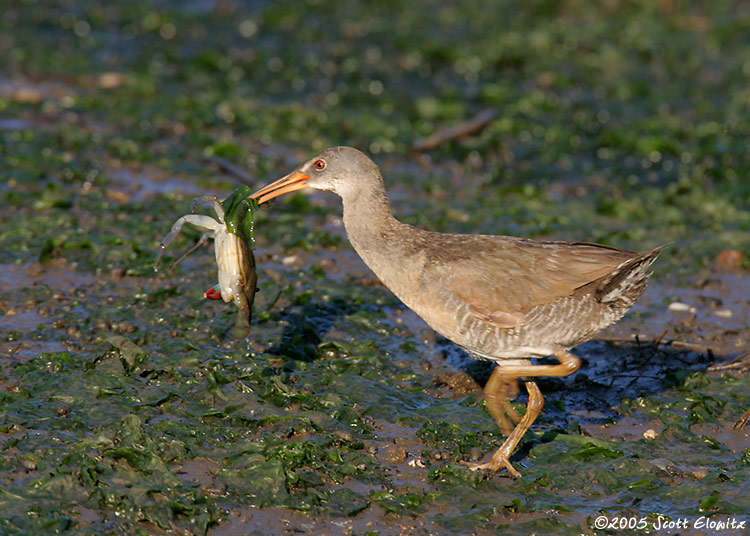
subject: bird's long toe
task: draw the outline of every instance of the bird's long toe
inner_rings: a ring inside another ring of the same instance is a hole
[[[510,462],[507,456],[501,455],[499,457],[497,452],[490,461],[484,463],[466,462],[461,463],[476,473],[478,471],[489,471],[496,473],[502,469],[506,469],[511,477],[515,478],[519,478],[522,476],[520,472],[518,472]]]

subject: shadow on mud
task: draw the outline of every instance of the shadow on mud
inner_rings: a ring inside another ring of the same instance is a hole
[[[311,362],[321,357],[325,347],[326,336],[339,318],[352,315],[369,307],[365,305],[352,303],[343,297],[333,297],[329,302],[324,302],[312,300],[302,305],[290,305],[277,314],[276,320],[286,324],[278,341],[266,350],[267,354],[275,355],[290,360],[296,360],[306,362]]]
[[[714,354],[709,348],[706,352],[684,349],[673,349],[666,343],[655,341],[644,342],[636,339],[632,342],[611,342],[595,340],[580,345],[572,351],[581,359],[582,364],[577,372],[566,378],[540,377],[534,378],[546,398],[546,405],[539,422],[553,420],[554,424],[570,426],[573,419],[576,425],[600,425],[613,423],[623,414],[621,407],[624,401],[634,400],[683,385],[692,374],[710,372],[715,368],[721,369],[722,364],[731,362],[738,357],[739,353]],[[457,365],[458,369],[476,383],[477,390],[484,388],[494,366],[492,362],[472,359],[462,350],[446,339],[440,338],[438,344],[446,361]],[[525,405],[527,400],[522,387],[514,403]],[[557,364],[556,360],[552,357],[533,360],[537,364]]]

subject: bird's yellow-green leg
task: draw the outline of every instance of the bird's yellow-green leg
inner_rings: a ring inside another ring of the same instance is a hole
[[[516,376],[509,376],[503,373],[500,367],[496,366],[493,371],[485,386],[484,391],[487,409],[494,418],[501,429],[507,436],[511,433],[515,425],[519,423],[521,419],[514,407],[509,403],[518,393],[518,385]]]
[[[507,389],[507,379],[542,376],[563,377],[570,375],[580,367],[580,359],[568,352],[560,352],[554,356],[561,362],[557,365],[517,365],[503,366],[499,364],[495,367],[484,392],[492,391],[487,396],[488,411],[496,418],[502,428],[502,421],[496,416],[507,414],[507,408],[509,404],[504,392],[499,392]],[[526,412],[501,446],[493,455],[490,461],[482,464],[466,463],[469,468],[476,470],[488,469],[494,471],[505,468],[513,478],[522,476],[510,463],[510,458],[525,434],[541,412],[544,406],[544,398],[535,382],[528,380],[524,381],[529,397]]]

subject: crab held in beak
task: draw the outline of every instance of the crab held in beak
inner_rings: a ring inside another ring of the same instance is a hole
[[[262,204],[283,194],[309,187],[307,181],[311,178],[299,170],[296,170],[291,173],[272,183],[258,190],[250,196],[253,199],[257,200],[258,204]]]
[[[255,261],[252,248],[254,242],[253,231],[253,211],[257,205],[247,199],[250,188],[244,185],[239,187],[222,203],[214,195],[205,195],[194,199],[191,205],[191,213],[180,217],[174,224],[171,230],[163,239],[154,263],[155,270],[167,246],[175,240],[185,224],[189,224],[204,232],[196,245],[174,263],[176,265],[190,253],[206,242],[209,238],[213,238],[218,279],[218,284],[208,289],[204,294],[207,299],[233,302],[238,309],[234,328],[230,329],[230,335],[237,338],[244,338],[249,334],[252,307],[256,290],[257,277]],[[205,215],[193,213],[196,207],[207,202],[213,207],[216,218]]]

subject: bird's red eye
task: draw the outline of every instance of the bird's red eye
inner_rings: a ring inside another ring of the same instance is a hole
[[[321,171],[326,168],[326,163],[323,159],[319,159],[314,162],[314,166],[316,170]]]

